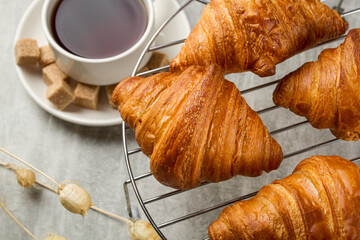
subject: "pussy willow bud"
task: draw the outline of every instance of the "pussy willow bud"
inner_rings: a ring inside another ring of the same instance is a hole
[[[76,184],[70,184],[66,185],[61,189],[59,198],[62,205],[69,211],[75,214],[79,214],[83,216],[86,214],[89,207],[92,206],[91,199],[89,193],[78,185]]]
[[[35,173],[28,169],[22,168],[15,170],[15,171],[17,178],[18,183],[23,187],[30,187],[34,185],[36,178]]]
[[[64,238],[56,234],[52,234],[54,233],[50,234],[45,240],[66,240],[66,238]]]
[[[149,222],[142,220],[138,220],[128,225],[128,233],[130,237],[134,240],[161,240],[160,236],[157,233],[153,227]]]

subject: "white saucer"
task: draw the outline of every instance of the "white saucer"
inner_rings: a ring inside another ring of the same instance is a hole
[[[63,111],[58,110],[46,99],[46,91],[47,87],[42,79],[41,73],[40,69],[32,67],[20,67],[15,64],[18,75],[24,87],[36,103],[40,105],[43,109],[57,117],[66,121],[81,125],[90,126],[109,126],[121,124],[122,120],[118,111],[110,107],[107,101],[105,91],[101,91],[98,108],[97,110],[93,110],[82,108],[72,104]],[[21,20],[16,32],[15,41],[22,38],[32,38],[37,40],[39,47],[48,44],[42,30],[41,23],[41,11],[44,0],[35,0],[26,11]],[[160,34],[156,40],[157,45],[179,40],[187,37],[191,29],[188,21],[183,11],[178,14]],[[180,6],[176,0],[154,0],[155,20],[156,26],[160,26],[166,18],[179,9]],[[167,54],[171,60],[180,50],[180,45],[176,45],[159,51]]]

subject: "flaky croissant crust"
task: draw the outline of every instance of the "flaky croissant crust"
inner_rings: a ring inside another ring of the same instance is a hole
[[[275,65],[296,54],[320,43],[340,36],[345,33],[348,27],[336,11],[329,8],[318,0],[213,0],[205,8],[198,23],[194,27],[178,55],[172,60],[170,66],[172,72],[182,71],[191,65],[205,65],[216,64],[223,67],[226,73],[249,71],[263,77],[275,74]]]
[[[281,147],[269,134],[258,115],[247,104],[234,84],[224,79],[223,73],[218,65],[205,68],[198,66],[194,66],[189,68],[181,74],[161,73],[146,78],[136,77],[125,79],[116,87],[113,93],[113,101],[117,104],[122,118],[130,127],[136,131],[136,139],[142,150],[150,159],[150,168],[156,179],[165,185],[180,189],[189,189],[197,186],[205,181],[212,182],[219,182],[230,178],[236,175],[257,176],[261,174],[263,170],[268,172],[278,167],[282,159]]]
[[[209,236],[211,240],[216,239],[228,240],[237,239],[271,239],[275,240],[290,239],[296,240],[311,239],[339,240],[346,239],[360,239],[360,169],[356,164],[337,156],[314,156],[304,160],[299,164],[291,175],[281,180],[276,180],[272,184],[264,186],[255,197],[249,200],[236,203],[224,209],[217,220],[209,226]]]
[[[275,90],[273,96],[273,100],[276,105],[288,108],[298,115],[305,116],[314,127],[320,129],[329,128],[336,137],[345,140],[354,141],[360,139],[360,29],[350,30],[343,44],[334,49],[325,49],[319,56],[317,61],[307,63],[294,72],[287,75],[280,81]]]

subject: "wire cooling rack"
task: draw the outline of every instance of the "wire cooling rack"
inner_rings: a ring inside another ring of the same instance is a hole
[[[157,232],[163,239],[167,239],[163,231],[165,228],[176,225],[176,224],[213,211],[219,209],[236,202],[250,198],[256,195],[257,191],[253,192],[215,204],[209,207],[201,208],[181,216],[172,219],[162,223],[158,223],[154,221],[148,209],[149,204],[178,195],[191,190],[181,191],[183,190],[173,190],[158,194],[144,199],[137,183],[139,180],[146,179],[153,175],[149,172],[134,176],[130,157],[138,154],[142,154],[140,148],[136,147],[132,149],[128,149],[128,132],[133,130],[130,130],[123,121],[122,129],[123,145],[126,165],[130,178],[123,183],[126,198],[128,214],[132,219],[133,215],[131,208],[128,185],[132,185],[135,195],[144,213]],[[159,34],[176,15],[194,2],[198,2],[202,4],[208,4],[210,1],[200,0],[188,0],[160,26],[146,46],[135,67],[132,76],[142,76],[170,69],[166,66],[140,73],[137,73],[140,64],[146,53],[151,52],[183,43],[185,39],[180,40],[152,47],[151,46],[154,41]],[[317,149],[342,141],[333,137],[324,141],[292,151],[284,153],[284,160]],[[293,130],[309,124],[308,121],[302,119],[302,121],[270,131],[270,133],[273,137],[278,134]],[[360,2],[358,7],[349,11],[344,12],[341,6],[345,4],[342,0],[332,8],[339,12],[343,18],[360,13]],[[277,84],[280,80],[276,80],[242,90],[242,95],[255,92],[260,90]],[[257,111],[259,115],[275,111],[278,107],[273,105]],[[346,35],[336,39],[323,44],[328,44],[335,41],[345,39]],[[198,188],[208,185],[217,183],[203,183]],[[351,159],[351,161],[356,161],[360,160],[360,156]],[[208,239],[205,235],[203,239]],[[325,2],[328,0],[324,0],[320,2]],[[190,231],[196,231],[194,228]],[[208,227],[204,226],[206,230]]]

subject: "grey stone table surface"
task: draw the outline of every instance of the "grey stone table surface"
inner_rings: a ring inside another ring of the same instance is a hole
[[[46,112],[32,100],[22,85],[15,70],[13,51],[15,32],[22,16],[32,0],[18,0],[10,1],[0,0],[0,73],[1,77],[0,94],[0,146],[31,163],[59,182],[69,179],[75,180],[91,194],[92,200],[96,206],[127,218],[125,198],[123,184],[128,177],[124,160],[122,147],[121,126],[103,127],[89,127],[77,125],[63,121]],[[69,213],[61,206],[56,195],[41,188],[23,189],[17,185],[15,175],[10,171],[0,167],[0,200],[5,201],[9,210],[39,239],[45,239],[49,232],[56,233],[68,239],[128,239],[126,225],[118,221],[90,210],[84,221],[81,216]],[[146,205],[156,224],[162,224],[174,219],[260,189],[264,185],[290,174],[299,161],[314,154],[339,155],[346,158],[352,158],[360,156],[359,142],[338,141],[330,145],[325,146],[285,159],[278,170],[257,178],[236,177],[228,181],[209,185],[161,200]],[[226,77],[231,80],[242,90],[278,79],[308,61],[315,60],[320,52],[325,48],[338,46],[343,40],[339,40],[307,51],[277,65],[277,75],[262,79],[251,73],[233,74]],[[293,152],[334,138],[328,130],[317,130],[307,124],[274,136],[280,143],[285,154]],[[222,207],[208,213],[161,228],[168,239],[203,239],[207,237],[207,227],[218,215]],[[278,109],[260,115],[265,125],[272,131],[305,120],[284,109]],[[0,209],[0,239],[32,239],[17,225]],[[243,95],[254,111],[273,106],[271,99],[274,85]],[[153,177],[137,182],[142,196],[146,199],[172,191],[156,182]],[[149,172],[149,159],[140,153],[130,156],[135,175]],[[199,18],[204,5],[195,2],[185,10],[192,27]],[[360,7],[358,0],[344,0],[343,8],[347,11]],[[350,24],[350,28],[360,27],[360,13],[346,18]],[[141,218],[145,218],[130,187],[130,198],[133,205],[139,209]],[[136,148],[133,133],[128,131],[129,147]],[[0,162],[16,162],[5,154],[0,153]],[[338,3],[334,0],[330,0],[325,3],[332,7]],[[46,179],[37,174],[39,180],[48,183]],[[178,0],[183,4],[185,0]]]

